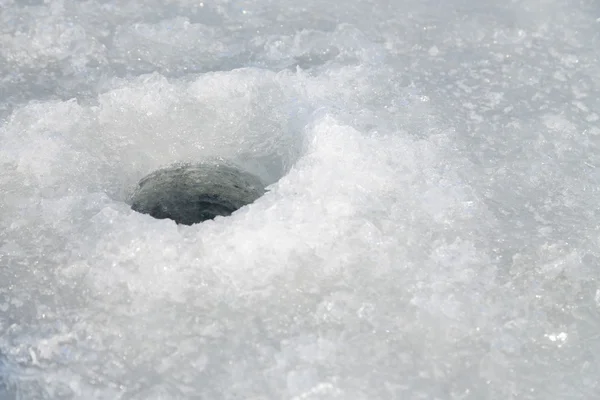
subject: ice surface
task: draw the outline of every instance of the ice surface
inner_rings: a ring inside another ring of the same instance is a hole
[[[333,1],[262,0],[32,1],[0,0],[0,335],[0,399],[600,399],[600,275],[598,186],[600,177],[600,8],[596,1],[522,0],[507,2],[469,0]],[[217,157],[239,164],[269,185],[267,194],[230,216],[187,227],[133,212],[126,202],[140,178],[171,163],[203,161]]]

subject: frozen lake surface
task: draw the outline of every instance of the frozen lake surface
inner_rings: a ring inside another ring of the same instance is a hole
[[[314,0],[130,0],[0,0],[0,400],[341,399],[348,400],[403,399],[594,399],[600,397],[600,5],[597,0],[350,0],[346,2]],[[199,162],[217,158],[238,164],[268,184],[265,195],[229,216],[186,227],[131,211],[129,199],[140,178],[172,163]]]

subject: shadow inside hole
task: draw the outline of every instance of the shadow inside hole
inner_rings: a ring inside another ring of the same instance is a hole
[[[205,162],[194,164],[183,164],[171,166],[155,171],[141,180],[131,198],[131,208],[135,211],[146,214],[158,219],[171,219],[178,224],[191,225],[221,216],[228,216],[240,208],[253,202],[265,193],[265,186],[259,178],[233,165],[222,162]]]

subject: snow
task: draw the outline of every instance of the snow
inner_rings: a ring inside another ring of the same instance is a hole
[[[598,186],[600,89],[600,8],[595,1],[519,0],[513,2],[408,0],[363,2],[239,0],[224,1],[0,0],[0,335],[0,399],[590,399],[600,397],[600,275]],[[245,168],[268,185],[264,196],[228,216],[187,227],[132,211],[127,201],[141,178],[167,165],[223,158]]]

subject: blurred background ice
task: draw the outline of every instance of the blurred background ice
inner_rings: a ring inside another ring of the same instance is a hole
[[[600,399],[600,3],[595,0],[352,0],[345,2],[314,0],[87,0],[0,0],[0,399],[352,399]],[[220,156],[241,164],[270,184],[268,194],[231,216],[188,227],[132,212],[126,200],[140,178],[162,166]]]

